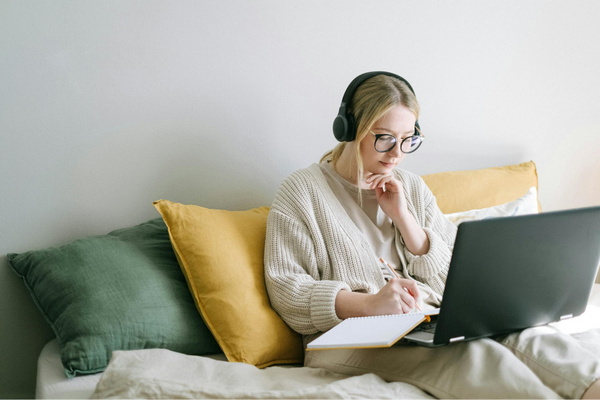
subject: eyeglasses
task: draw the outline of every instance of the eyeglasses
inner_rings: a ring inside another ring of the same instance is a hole
[[[382,153],[390,151],[395,147],[398,141],[394,135],[388,134],[376,134],[370,131],[375,137],[375,141],[374,145],[376,151]],[[400,148],[401,152],[407,154],[415,152],[420,146],[425,138],[420,131],[415,125],[415,129],[419,132],[419,135],[414,135],[407,137],[400,142]]]

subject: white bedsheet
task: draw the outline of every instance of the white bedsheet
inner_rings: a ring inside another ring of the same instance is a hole
[[[38,359],[38,365],[36,389],[36,399],[74,399],[89,398],[94,391],[97,384],[100,378],[101,373],[91,375],[79,376],[72,379],[67,379],[60,358],[60,348],[56,338],[46,344],[41,353]]]
[[[114,352],[112,360],[104,374],[81,376],[68,380],[65,375],[61,363],[58,343],[54,340],[45,345],[38,362],[38,384],[35,398],[89,398],[95,390],[94,398],[118,397],[122,398],[159,397],[250,398],[337,398],[341,397],[382,398],[431,398],[413,385],[398,383],[387,383],[372,374],[351,378],[319,369],[273,366],[260,370],[247,364],[226,362],[224,353],[202,357],[190,356],[159,349]],[[586,312],[582,316],[553,324],[576,338],[580,344],[600,357],[600,284],[595,284]]]
[[[56,338],[45,345],[38,359],[38,366],[36,388],[36,399],[86,399],[90,397],[94,391],[102,373],[78,376],[69,380],[65,375],[60,356],[60,348]],[[222,353],[204,356],[216,360],[226,361],[226,356]]]

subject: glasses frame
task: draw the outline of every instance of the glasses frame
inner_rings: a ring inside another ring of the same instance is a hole
[[[388,152],[394,149],[399,142],[397,138],[393,135],[389,134],[376,134],[370,130],[369,132],[373,134],[375,137],[374,147],[377,152],[382,153]],[[406,154],[410,154],[415,152],[422,144],[425,137],[422,133],[419,128],[415,126],[415,128],[420,134],[414,134],[405,138],[400,141],[400,149],[402,153]],[[385,136],[390,136],[395,139],[395,143],[387,150],[381,151],[377,149],[376,144],[380,137],[384,137]],[[418,137],[422,140],[417,147],[413,151],[406,152],[402,150],[402,145],[405,141],[413,138],[414,136]]]

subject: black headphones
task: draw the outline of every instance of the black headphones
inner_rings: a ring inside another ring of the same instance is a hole
[[[361,74],[353,80],[345,91],[338,114],[333,123],[333,131],[337,140],[341,142],[350,142],[355,140],[357,127],[354,115],[348,112],[348,106],[356,89],[366,80],[377,75],[385,75],[396,78],[404,82],[415,95],[416,95],[411,85],[403,78],[393,73],[382,71],[374,71]],[[420,127],[417,120],[415,123],[415,135],[420,135]]]

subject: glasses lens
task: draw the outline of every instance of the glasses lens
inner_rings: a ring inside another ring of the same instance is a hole
[[[377,138],[377,139],[375,143],[375,149],[379,152],[386,152],[390,150],[395,146],[396,142],[396,138],[392,135],[382,135]]]
[[[401,151],[404,153],[411,153],[415,151],[419,148],[423,141],[421,136],[414,135],[412,136],[404,139],[401,143]]]

